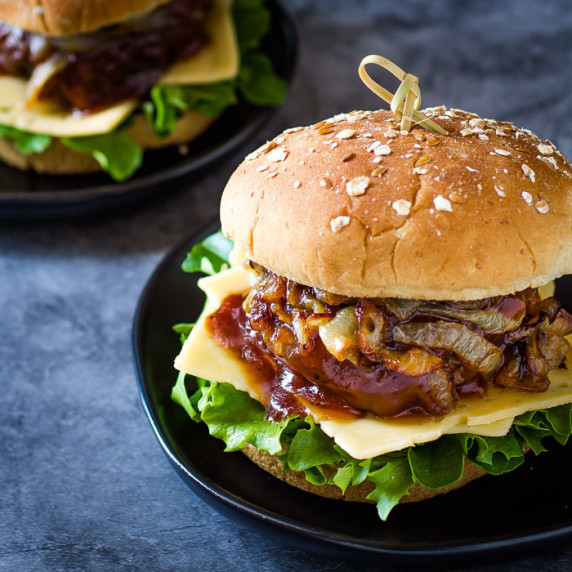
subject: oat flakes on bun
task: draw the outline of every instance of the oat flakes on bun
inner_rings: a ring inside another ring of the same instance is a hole
[[[572,431],[572,378],[566,366],[572,319],[554,296],[554,279],[572,272],[572,168],[555,146],[528,130],[457,109],[437,107],[419,111],[420,97],[416,79],[377,55],[367,57],[359,70],[371,88],[374,83],[364,70],[367,62],[385,66],[403,81],[395,97],[376,85],[393,107],[391,111],[357,111],[287,131],[249,155],[230,178],[221,201],[222,233],[209,238],[189,254],[185,270],[201,269],[213,275],[198,282],[207,295],[207,306],[193,329],[178,327],[187,339],[174,365],[182,372],[172,394],[196,421],[206,421],[212,433],[227,442],[227,450],[243,450],[254,462],[284,481],[319,495],[353,501],[376,502],[381,519],[398,503],[419,501],[462,486],[480,475],[506,473],[526,462],[526,455],[542,452],[541,439],[551,436],[564,445]],[[197,391],[191,392],[184,374],[200,377]]]

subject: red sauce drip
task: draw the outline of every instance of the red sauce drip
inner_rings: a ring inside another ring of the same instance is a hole
[[[242,296],[232,295],[226,298],[216,312],[207,317],[206,329],[220,345],[238,357],[247,368],[254,388],[258,392],[270,418],[278,420],[293,416],[305,417],[309,412],[304,401],[324,409],[325,413],[337,418],[351,418],[362,414],[337,396],[323,389],[299,375],[292,372],[261,345],[258,334],[249,328],[247,318],[242,307]]]
[[[207,330],[221,346],[234,353],[249,369],[252,381],[258,392],[270,418],[279,419],[296,415],[304,416],[308,413],[305,403],[320,407],[331,418],[340,419],[359,416],[365,411],[370,411],[380,416],[391,417],[413,414],[439,415],[446,412],[436,409],[436,404],[430,399],[429,376],[411,377],[389,369],[379,364],[367,369],[359,367],[348,361],[340,362],[327,351],[319,339],[314,340],[308,348],[289,349],[287,357],[277,357],[264,346],[259,333],[251,329],[242,306],[242,296],[233,295],[226,298],[218,310],[207,318],[206,324]]]

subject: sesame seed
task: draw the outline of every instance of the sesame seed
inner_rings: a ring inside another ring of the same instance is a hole
[[[494,185],[494,189],[499,196],[501,197],[505,197],[506,195],[502,186],[498,185]]]
[[[293,184],[294,188],[296,188],[296,189],[301,187],[301,182],[299,180],[295,180]]]
[[[485,134],[479,134],[478,136],[480,140],[487,141],[489,140],[489,137]]]
[[[331,181],[327,178],[321,178],[319,182],[320,186],[323,188],[329,189],[332,185]]]
[[[523,191],[521,194],[521,195],[525,202],[529,205],[531,205],[533,201],[532,196],[529,192]]]
[[[381,145],[381,142],[377,140],[375,141],[373,141],[367,149],[368,152],[371,152]]]
[[[506,137],[507,135],[507,133],[501,128],[496,128],[495,132],[497,136]]]
[[[404,136],[410,135],[408,134],[410,133],[406,130],[400,130],[400,134]]]
[[[348,216],[338,216],[330,221],[330,226],[332,231],[336,233],[340,231],[343,228],[349,225],[350,221],[350,217]]]
[[[355,153],[351,152],[347,154],[342,158],[342,162],[348,162],[355,158],[356,157]]]
[[[278,147],[271,150],[266,156],[267,160],[274,162],[282,161],[286,159],[288,155],[288,151],[282,147]]]
[[[341,140],[348,139],[349,139],[355,136],[356,132],[355,130],[351,129],[345,129],[336,134],[336,138]]]
[[[545,200],[541,199],[535,203],[535,207],[537,211],[541,214],[545,214],[549,211],[549,207],[547,202]]]
[[[535,173],[528,165],[524,164],[521,165],[524,175],[527,176],[534,184],[535,180]]]
[[[259,172],[263,172],[267,170],[269,168],[268,165],[265,164],[260,166],[256,169]]]
[[[346,192],[351,196],[359,196],[365,194],[366,190],[370,183],[370,178],[366,176],[360,176],[350,180],[346,184]]]
[[[427,174],[429,170],[428,167],[424,166],[420,166],[422,167],[415,167],[413,168],[413,172],[416,174],[423,175]]]
[[[433,199],[433,203],[435,207],[436,210],[441,211],[445,211],[452,212],[452,206],[450,201],[446,198],[440,195],[438,195]]]
[[[467,171],[472,172],[480,172],[476,169],[472,168],[468,166],[466,166]]]
[[[332,142],[330,146],[331,149],[334,149],[339,146],[338,142]]]
[[[439,144],[442,142],[442,138],[438,138],[432,138],[427,140],[427,144],[430,146],[434,146]]]
[[[384,133],[385,137],[393,139],[397,137],[398,136],[398,132],[395,130],[391,128],[388,128]]]
[[[548,144],[540,143],[538,146],[538,151],[543,155],[551,155],[553,154],[553,150],[552,146]]]
[[[378,164],[382,161],[382,157],[380,156],[376,156],[372,158],[372,162],[376,164]]]
[[[496,148],[494,149],[494,153],[495,153],[502,156],[510,156],[511,154],[510,152],[504,149]]]
[[[411,206],[411,202],[404,199],[400,199],[392,202],[392,208],[396,211],[398,215],[403,216],[407,216],[410,212]]]
[[[269,173],[268,176],[269,178],[273,178],[277,176],[279,174],[276,172],[271,172],[273,173]]]

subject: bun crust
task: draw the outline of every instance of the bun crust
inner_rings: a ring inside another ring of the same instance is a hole
[[[355,502],[374,503],[366,498],[373,489],[373,484],[366,482],[356,486],[350,485],[343,494],[336,485],[315,485],[307,481],[303,472],[283,470],[283,463],[273,455],[264,451],[260,451],[248,443],[242,451],[247,457],[264,470],[283,481],[302,490],[327,498]],[[409,503],[422,501],[459,488],[473,480],[487,474],[484,470],[467,461],[462,478],[456,483],[448,487],[437,490],[431,490],[416,484],[410,491],[409,495],[401,499],[400,503]]]
[[[95,30],[104,26],[110,25],[149,11],[169,1],[165,0],[54,0],[0,0],[0,19],[11,25],[28,31],[50,36],[63,36],[83,33]]]
[[[41,153],[35,153],[27,155],[20,153],[9,139],[0,137],[0,159],[10,165],[23,170],[34,170],[41,173],[52,174],[76,174],[89,173],[101,171],[101,167],[90,154],[78,152],[62,144],[58,139],[54,139],[47,149]],[[133,141],[144,149],[157,148],[173,145],[179,145],[187,143],[205,131],[215,120],[192,110],[186,112],[178,122],[176,131],[168,137],[160,138],[153,132],[146,119],[141,115],[136,116],[134,122],[126,131]]]
[[[389,112],[352,112],[313,126],[289,130],[250,155],[237,169],[226,186],[220,206],[223,231],[256,262],[295,281],[335,293],[360,297],[391,297],[444,300],[474,300],[537,287],[572,270],[572,171],[566,159],[550,142],[542,142],[530,131],[516,128],[510,123],[486,120],[463,111],[435,108],[424,111],[451,134],[444,138],[418,127],[408,134],[400,134],[396,118]]]

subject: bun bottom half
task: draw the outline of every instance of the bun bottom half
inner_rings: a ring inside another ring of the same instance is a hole
[[[55,137],[45,151],[26,155],[19,152],[9,138],[0,138],[0,159],[9,165],[22,170],[33,170],[40,173],[51,174],[80,174],[97,172],[102,170],[96,160],[89,154],[76,151],[66,146]],[[190,109],[178,120],[175,132],[169,136],[164,138],[158,137],[151,128],[143,115],[136,115],[133,123],[126,131],[127,135],[138,145],[144,149],[154,149],[174,145],[179,145],[187,143],[201,134],[211,125],[216,118],[211,118]]]
[[[307,481],[303,472],[283,469],[283,464],[277,457],[267,452],[258,450],[248,442],[242,452],[257,465],[280,480],[300,489],[326,498],[352,502],[373,503],[375,502],[366,498],[374,488],[372,483],[364,482],[357,486],[349,485],[344,494],[336,485],[315,485]],[[472,481],[486,474],[484,470],[467,461],[462,478],[458,482],[439,490],[430,490],[416,483],[408,495],[401,499],[399,503],[411,503],[429,499],[459,488]]]

